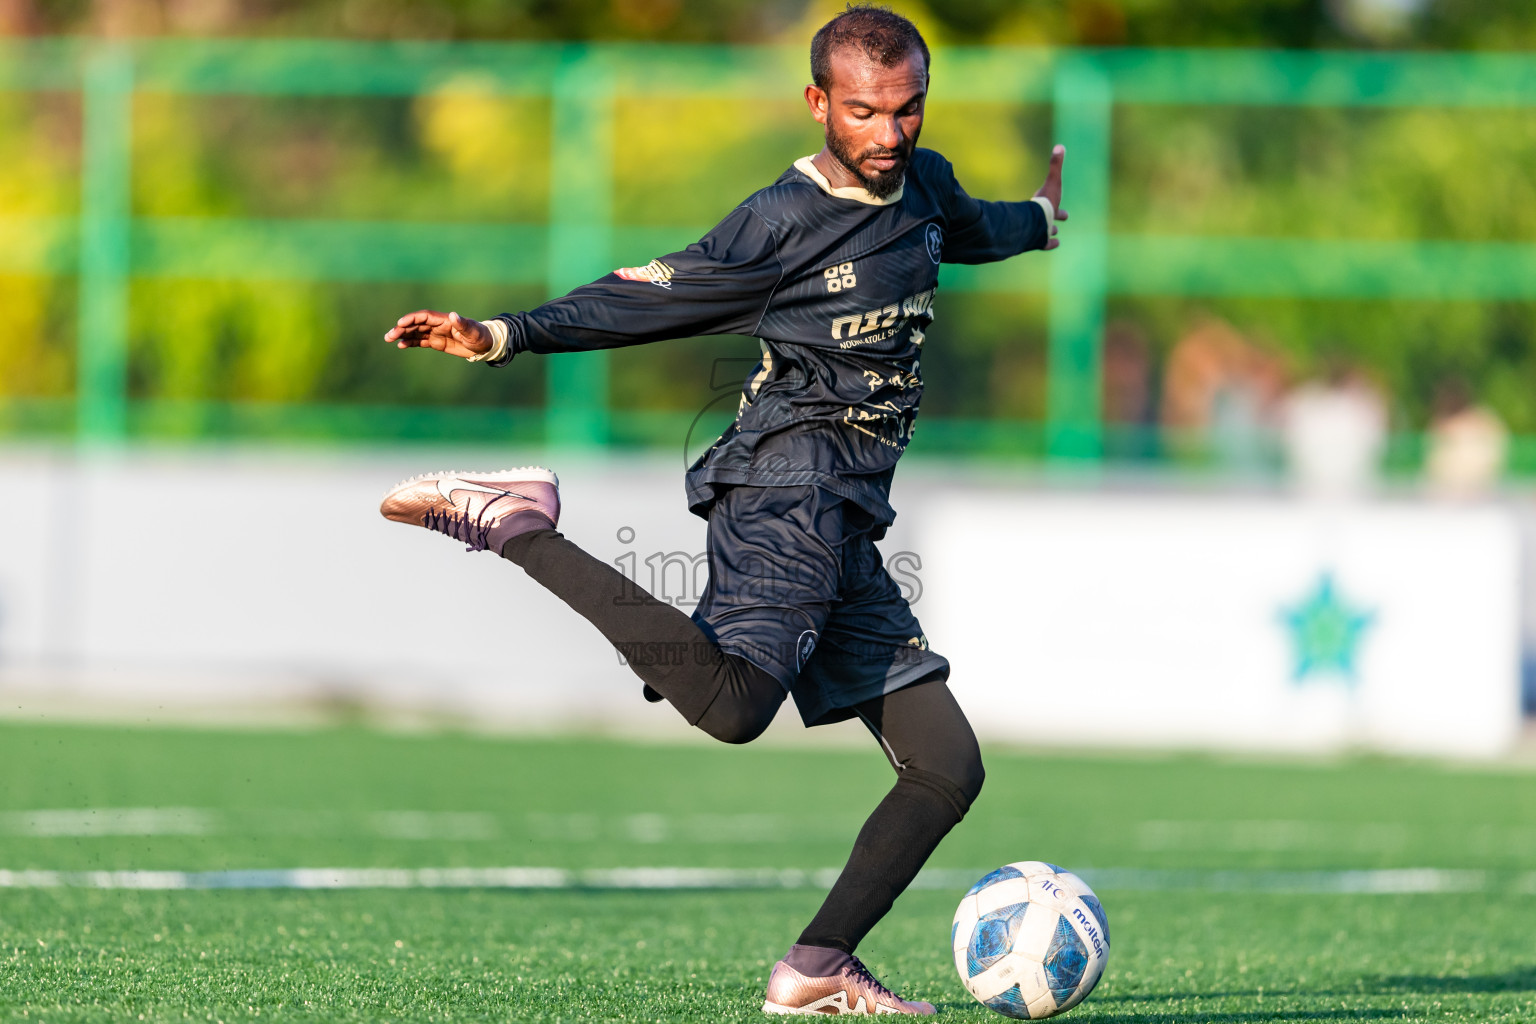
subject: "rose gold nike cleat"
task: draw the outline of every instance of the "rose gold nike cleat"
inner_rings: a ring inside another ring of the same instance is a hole
[[[447,535],[467,545],[467,550],[491,550],[498,553],[509,538],[534,530],[555,528],[561,511],[556,474],[540,467],[525,467],[490,473],[443,473],[423,475],[399,484],[387,494],[380,506],[381,514],[394,521],[420,526]]]
[[[936,1012],[932,1003],[902,1000],[879,982],[856,957],[849,956],[843,966],[828,977],[807,977],[782,960],[775,964],[770,976],[763,1011],[772,1014],[832,1014],[885,1015],[890,1014],[931,1015]]]

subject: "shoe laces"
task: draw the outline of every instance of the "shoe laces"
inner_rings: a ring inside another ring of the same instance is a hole
[[[850,955],[850,963],[847,968],[858,981],[872,988],[877,996],[885,996],[898,1001],[902,1001],[873,975],[857,956]]]
[[[489,535],[493,524],[485,522],[484,509],[475,518],[459,514],[450,507],[446,512],[430,507],[424,515],[422,526],[449,536],[466,544],[466,551],[483,551],[489,547]]]

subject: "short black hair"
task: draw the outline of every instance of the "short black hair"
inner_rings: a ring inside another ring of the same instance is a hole
[[[813,80],[819,88],[828,89],[831,79],[831,56],[837,49],[856,45],[871,60],[885,67],[894,67],[915,50],[921,52],[926,70],[930,62],[929,49],[915,25],[909,20],[886,7],[868,3],[849,3],[846,9],[817,31],[811,43],[811,69]]]

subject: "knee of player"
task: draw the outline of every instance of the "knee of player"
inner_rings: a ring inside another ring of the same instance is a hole
[[[927,774],[942,780],[943,787],[951,801],[962,816],[968,811],[981,792],[985,778],[985,772],[978,752],[954,760],[940,767],[930,767]]]
[[[713,729],[707,730],[712,737],[725,743],[739,745],[750,743],[761,735],[766,727],[753,723],[743,723],[732,728],[721,730]]]
[[[713,706],[698,723],[698,727],[719,741],[737,745],[749,743],[759,737],[766,729],[771,720],[746,708],[736,708],[725,714],[719,714]]]
[[[965,795],[969,803],[973,803],[979,796],[984,784],[986,773],[978,750],[970,757],[965,760],[958,774],[959,778],[955,780],[957,785]]]
[[[985,780],[985,771],[979,749],[974,740],[964,743],[955,743],[938,756],[930,756],[914,766],[925,768],[928,773],[943,779],[952,790],[953,796],[961,806],[962,811],[967,810],[980,794]]]

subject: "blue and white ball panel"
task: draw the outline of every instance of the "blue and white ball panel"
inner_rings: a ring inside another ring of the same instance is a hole
[[[1099,920],[1080,897],[1073,908],[1063,916],[1063,923],[1070,926],[1072,933],[1070,940],[1063,934],[1061,945],[1054,948],[1047,958],[1048,974],[1054,970],[1053,987],[1060,985],[1064,989],[1066,982],[1075,975],[1074,993],[1060,1000],[1062,1010],[1077,1004],[1091,992],[1100,979],[1107,963],[1109,944]]]
[[[1017,1019],[1029,1019],[1031,1015],[1028,1005],[1018,985],[1013,985],[999,994],[984,1001],[984,1005],[1006,1016]]]
[[[1057,918],[1057,926],[1043,961],[1048,985],[1057,1005],[1063,1007],[1075,1001],[1080,984],[1084,979],[1089,960],[1089,949],[1067,916]]]
[[[984,1003],[1022,982],[1023,999],[1026,1004],[1039,1002],[1038,994],[1051,988],[1045,959],[1064,919],[1049,907],[1029,906],[1022,914],[1014,907],[1006,907],[982,916],[966,955],[966,968],[961,975],[974,995]],[[989,955],[1005,937],[992,923],[1000,918],[1006,918],[1011,946],[999,955]],[[1031,1016],[1037,1015],[1032,1007]]]
[[[1054,907],[1033,903],[1017,931],[1013,953],[1037,962],[1043,962],[1057,929],[1057,924],[1061,917]]]
[[[1004,880],[993,884],[981,890],[968,899],[974,900],[978,918],[1003,907],[1019,903],[1030,902],[1034,899],[1035,887],[1028,878],[1018,877]]]
[[[966,977],[973,978],[997,965],[1004,957],[1014,954],[1021,929],[1030,905],[1025,902],[1004,907],[985,915],[978,920],[967,945]]]
[[[986,1005],[1007,1015],[1021,1019],[1031,1019],[1048,1015],[1055,1005],[1049,991],[1048,981],[1044,964],[1016,953],[1005,957],[994,967],[968,980],[966,986],[973,996]],[[1017,1011],[1021,1007],[1026,1011],[1022,1014]]]
[[[1047,862],[1031,861],[1015,862],[1006,866],[1018,871],[1025,877],[1035,877],[1043,875],[1053,875],[1061,873],[1062,869],[1056,865]]]
[[[1032,991],[1039,993],[1026,1001],[1032,1019],[1041,1019],[1062,1011],[1063,1007],[1056,1004],[1049,992],[1039,989],[1027,990],[1021,986],[1020,992]]]
[[[994,884],[1008,879],[1024,877],[1022,872],[1014,865],[1007,865],[987,874],[974,885],[965,895],[970,896],[975,895],[984,889]]]
[[[1079,1000],[1087,995],[1097,983],[1106,965],[1110,944],[1110,932],[1106,914],[1101,903],[1086,882],[1074,875],[1064,872],[1062,876],[1078,894],[1079,909],[1074,909],[1070,914],[1079,933],[1089,948],[1090,958],[1087,970],[1080,988],[1081,994]]]
[[[967,950],[969,941],[979,917],[973,897],[968,895],[961,902],[955,916],[952,931],[952,946],[957,971],[962,979],[967,978]]]

